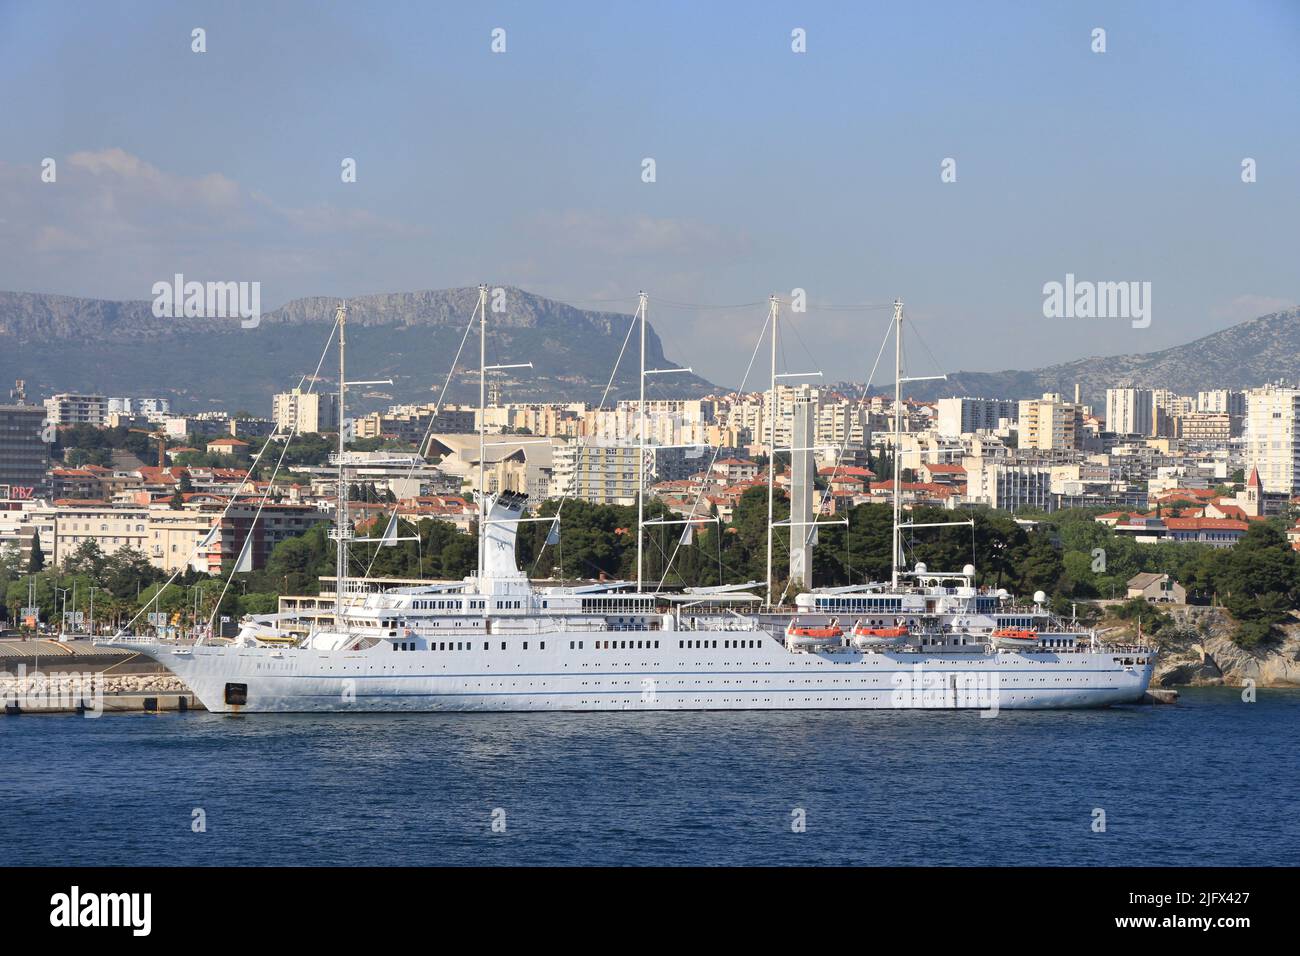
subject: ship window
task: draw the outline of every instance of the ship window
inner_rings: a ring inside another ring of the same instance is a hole
[[[501,641],[501,650],[506,650],[506,646],[507,646],[505,641]]]
[[[544,650],[546,646],[545,641],[541,641],[540,644],[540,649]]]
[[[528,642],[524,641],[522,646],[524,651],[528,649]]]

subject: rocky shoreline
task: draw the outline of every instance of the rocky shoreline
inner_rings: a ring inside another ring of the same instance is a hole
[[[1224,608],[1187,605],[1163,609],[1173,619],[1175,628],[1167,628],[1154,639],[1161,649],[1152,682],[1152,687],[1203,686],[1243,686],[1250,680],[1257,687],[1300,687],[1300,618],[1283,627],[1284,640],[1248,650],[1237,645],[1231,640],[1236,624]],[[1108,640],[1118,639],[1119,631],[1109,631],[1101,635]]]

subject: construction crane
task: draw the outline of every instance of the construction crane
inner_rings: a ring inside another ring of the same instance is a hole
[[[161,430],[152,431],[144,429],[134,428],[129,428],[130,432],[143,434],[158,440],[158,466],[161,470],[166,467],[166,442],[167,436],[165,432]]]

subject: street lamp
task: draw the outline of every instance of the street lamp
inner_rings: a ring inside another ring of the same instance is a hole
[[[95,634],[94,625],[94,595],[96,590],[102,590],[103,588],[96,586],[90,586],[89,626],[88,630],[92,638]]]
[[[67,596],[71,589],[67,588],[59,588],[55,587],[55,592],[62,595],[61,602],[60,629],[59,633],[60,637],[64,636],[67,623]]]

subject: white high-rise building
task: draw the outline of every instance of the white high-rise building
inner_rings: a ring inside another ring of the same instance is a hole
[[[981,430],[994,431],[999,428],[1003,420],[1013,424],[1018,421],[1019,403],[1008,399],[953,397],[938,400],[937,405],[936,428],[939,435],[946,437],[954,437],[965,434],[971,434]]]
[[[83,395],[60,393],[45,400],[44,404],[47,411],[47,419],[55,425],[74,425],[83,424],[99,427],[104,425],[108,410],[108,400],[105,396]]]
[[[1128,387],[1106,389],[1106,430],[1116,434],[1149,436],[1153,434],[1154,418],[1154,395],[1152,390]]]
[[[1300,388],[1278,385],[1267,385],[1247,392],[1247,411],[1245,435],[1245,470],[1257,469],[1265,493],[1293,495],[1300,493],[1300,431],[1296,428],[1300,415]]]
[[[320,433],[338,428],[337,398],[333,393],[305,392],[298,387],[289,392],[276,394],[273,399],[273,417],[278,431],[291,431],[296,427],[300,434]]]
[[[1206,390],[1197,393],[1197,411],[1209,413],[1225,413],[1231,416],[1244,417],[1246,413],[1246,392],[1226,389]]]

